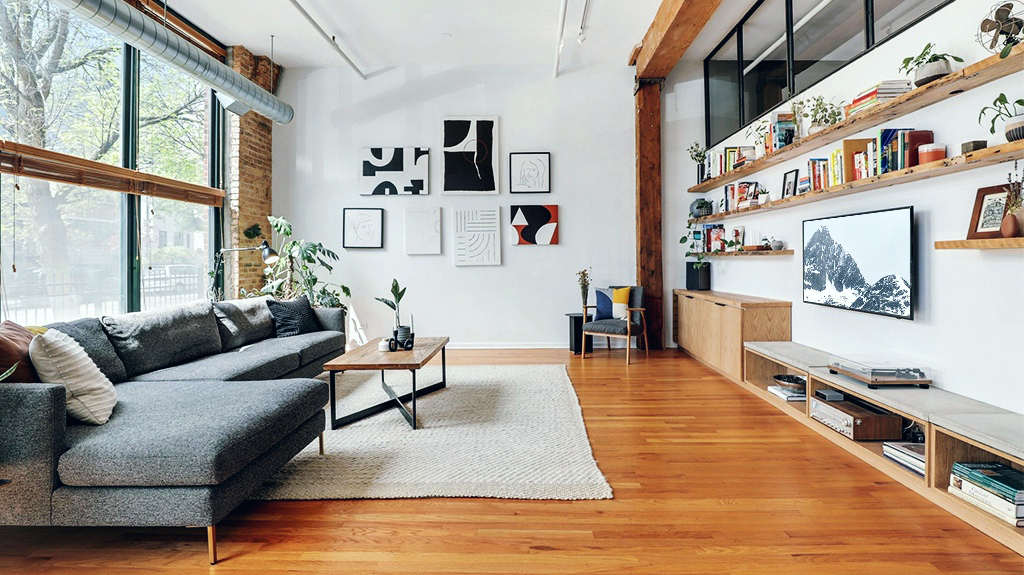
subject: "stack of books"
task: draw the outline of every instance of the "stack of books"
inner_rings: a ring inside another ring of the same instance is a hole
[[[766,153],[772,153],[792,143],[794,140],[796,132],[796,126],[794,114],[790,111],[776,111],[771,114],[768,136],[766,139]]]
[[[829,158],[813,158],[808,160],[808,173],[810,178],[811,190],[815,191],[824,189],[830,186],[829,182],[831,181],[829,162]]]
[[[783,399],[788,402],[801,402],[806,401],[806,391],[797,391],[779,386],[768,386],[767,391]]]
[[[925,477],[925,444],[921,443],[897,442],[885,442],[882,444],[883,450],[883,455],[902,467],[921,477]]]
[[[843,107],[847,118],[857,113],[889,101],[912,89],[911,81],[908,79],[900,80],[888,80],[875,85],[862,92],[855,98],[851,104]]]
[[[1016,527],[1024,527],[1024,472],[996,462],[981,463],[965,462],[956,462],[953,466],[948,491],[955,496]]]
[[[694,230],[694,252],[702,252],[725,251],[725,228],[723,224],[702,224]]]

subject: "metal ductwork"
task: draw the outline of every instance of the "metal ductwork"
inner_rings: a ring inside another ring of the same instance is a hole
[[[227,108],[235,112],[251,109],[278,123],[285,124],[293,119],[294,111],[291,106],[217,60],[187,41],[121,0],[51,0],[56,4],[83,20],[116,37],[144,52],[182,71],[217,90]]]

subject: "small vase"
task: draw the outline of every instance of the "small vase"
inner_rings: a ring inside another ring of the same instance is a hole
[[[771,249],[774,251],[780,251],[784,248],[784,244],[783,242],[779,240],[775,240],[775,241],[770,242]]]
[[[1005,136],[1008,142],[1012,142],[1020,140],[1024,140],[1024,116],[1017,116],[1008,120],[1005,124]]]
[[[701,182],[705,181],[705,167],[704,163],[698,163],[697,166],[697,183],[701,183]]]
[[[923,65],[915,70],[915,77],[914,82],[915,86],[920,87],[939,79],[951,73],[951,69],[949,61],[945,60],[939,60],[937,61],[928,63]]]
[[[1000,231],[1000,235],[1004,238],[1015,238],[1019,236],[1021,229],[1017,217],[1013,214],[1006,214],[1001,222]]]
[[[395,332],[395,338],[401,343],[402,343],[409,339],[411,334],[411,328],[408,326],[398,326]]]

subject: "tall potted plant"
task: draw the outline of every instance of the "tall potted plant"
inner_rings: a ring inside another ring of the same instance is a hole
[[[325,280],[321,276],[334,270],[332,263],[340,260],[337,253],[325,247],[322,243],[291,239],[293,234],[292,225],[284,218],[268,216],[269,223],[280,239],[277,251],[280,256],[278,261],[264,269],[265,286],[257,292],[249,292],[241,290],[242,297],[270,295],[277,299],[290,299],[305,295],[312,306],[318,307],[347,309],[341,299],[343,293],[345,297],[351,297],[351,292],[347,286]]]

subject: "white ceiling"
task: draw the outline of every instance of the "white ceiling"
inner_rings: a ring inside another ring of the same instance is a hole
[[[454,66],[459,65],[554,64],[560,0],[299,0],[302,5],[329,35],[336,35],[338,42],[364,72],[391,66],[424,65]],[[347,65],[288,0],[169,0],[169,6],[226,45],[240,44],[259,54],[270,54],[270,36],[275,35],[275,60],[287,67],[330,67]],[[562,54],[563,70],[579,65],[607,62],[626,64],[632,46],[643,38],[660,4],[660,0],[590,0],[583,44],[576,41],[585,0],[569,0],[565,28],[565,42]]]

